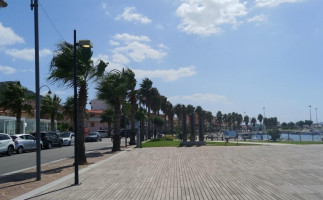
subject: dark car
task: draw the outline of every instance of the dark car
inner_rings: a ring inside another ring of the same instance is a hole
[[[62,147],[63,141],[63,139],[58,136],[55,132],[43,132],[39,133],[41,134],[41,140],[43,144],[43,147],[47,149],[52,148],[50,147],[55,146]],[[36,133],[32,133],[33,136],[36,137]]]
[[[120,129],[120,136],[122,137],[126,137],[127,135],[127,138],[130,137],[131,130],[124,129]]]
[[[85,140],[86,142],[95,141],[93,142],[101,141],[102,141],[102,140],[101,136],[99,132],[91,132],[86,136]]]

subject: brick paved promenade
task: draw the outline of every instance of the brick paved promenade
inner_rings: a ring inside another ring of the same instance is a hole
[[[108,160],[81,174],[80,178],[81,186],[71,186],[74,179],[72,178],[33,196],[31,199],[92,199],[136,199],[140,200],[149,199],[223,199],[227,200],[232,199],[260,200],[265,199],[288,199],[292,200],[301,199],[307,200],[314,199],[323,199],[323,145],[288,145],[284,146],[270,146],[210,147],[154,148],[134,149],[123,152],[113,159]]]

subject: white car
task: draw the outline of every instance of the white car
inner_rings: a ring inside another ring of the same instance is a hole
[[[5,153],[9,156],[11,156],[14,152],[15,144],[10,136],[4,133],[0,133],[0,154]]]
[[[60,134],[60,137],[63,141],[63,145],[68,146],[72,145],[73,143],[74,145],[74,133],[72,132],[64,132]]]
[[[31,150],[36,150],[37,146],[36,145],[36,138],[33,136],[29,134],[20,134],[18,135],[14,135],[10,136],[14,139],[16,153],[19,154],[23,153],[23,152]],[[43,144],[41,140],[40,142],[40,146],[42,150],[42,148]]]

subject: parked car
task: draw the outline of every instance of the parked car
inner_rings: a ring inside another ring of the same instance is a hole
[[[10,156],[14,153],[15,148],[15,144],[10,136],[4,133],[0,133],[0,154],[6,153],[9,157]]]
[[[102,140],[101,136],[99,132],[91,132],[86,136],[85,140],[86,142],[91,141],[97,142],[98,141],[102,141]]]
[[[99,132],[102,138],[107,138],[112,136],[108,134],[110,133],[106,130],[97,130],[97,132]]]
[[[60,136],[63,141],[63,145],[70,146],[72,144],[74,144],[74,138],[75,140],[74,136],[75,137],[73,132],[67,131],[69,132],[64,132],[60,134]]]
[[[121,129],[120,130],[120,136],[122,137],[126,137],[126,135],[128,139],[130,136],[131,130]]]
[[[55,132],[42,132],[40,133],[41,135],[41,140],[43,144],[43,147],[47,149],[48,149],[54,146],[62,147],[63,141]],[[32,135],[36,137],[36,133],[32,133]]]
[[[33,136],[29,134],[18,134],[20,135],[15,135],[11,136],[14,141],[15,145],[15,149],[16,153],[20,154],[26,151],[33,150],[35,150],[37,148],[36,143],[36,138]],[[42,141],[40,144],[42,149]]]

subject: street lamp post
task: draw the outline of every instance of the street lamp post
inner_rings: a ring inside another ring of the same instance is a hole
[[[74,114],[73,118],[74,124],[74,132],[75,136],[74,143],[74,166],[75,174],[74,185],[79,185],[79,179],[78,160],[78,154],[79,150],[78,145],[78,134],[77,127],[78,123],[77,116],[78,116],[77,109],[77,55],[76,50],[78,45],[79,46],[85,48],[92,48],[93,46],[90,40],[80,40],[77,44],[76,39],[76,30],[74,30],[74,41],[73,64],[73,73],[74,97]]]
[[[317,108],[315,108],[316,114],[316,124],[318,125],[317,110]]]
[[[311,114],[311,105],[309,105],[310,111],[310,121],[312,121]]]

